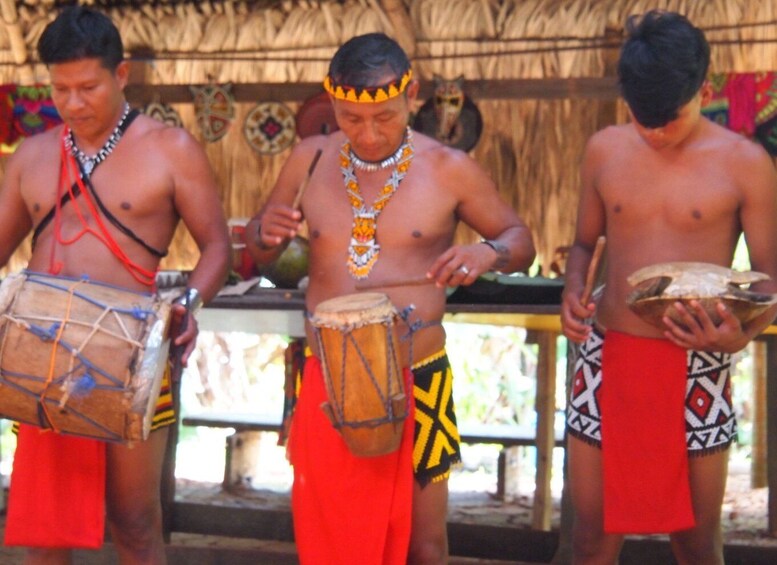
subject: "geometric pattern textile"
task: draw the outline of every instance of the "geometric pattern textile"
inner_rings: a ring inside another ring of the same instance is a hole
[[[438,482],[449,477],[452,465],[461,461],[459,432],[457,426],[452,393],[452,373],[447,354],[442,353],[413,366],[412,370],[414,381],[414,396],[416,405],[413,461],[415,478],[421,487],[431,482]]]
[[[726,353],[696,351],[688,350],[687,355],[687,378],[685,404],[686,440],[689,456],[700,456],[726,449],[737,439],[737,424],[731,396],[731,355]],[[601,449],[601,418],[599,397],[602,383],[601,358],[604,336],[598,329],[594,328],[586,342],[581,345],[575,365],[575,371],[567,411],[567,430],[573,436]]]
[[[727,353],[688,351],[688,373],[685,414],[686,422],[686,436],[690,455],[704,454],[728,448],[737,437],[737,424],[731,396],[731,383],[730,379],[731,355]]]

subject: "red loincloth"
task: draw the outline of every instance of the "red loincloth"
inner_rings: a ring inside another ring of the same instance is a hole
[[[399,449],[392,454],[375,457],[357,457],[351,454],[342,438],[329,421],[320,406],[327,399],[320,360],[309,356],[305,362],[303,382],[293,417],[289,439],[290,460],[294,468],[294,481],[292,491],[292,507],[296,544],[301,564],[306,565],[404,565],[407,560],[411,525],[413,481],[412,454],[414,427],[414,408],[412,404],[405,420],[402,442]],[[410,370],[405,370],[406,390],[413,390]]]
[[[105,469],[106,463],[104,443],[96,440],[65,435],[22,424],[19,430],[9,493],[4,545],[55,548],[98,548],[103,544],[104,531]]]
[[[604,528],[606,533],[665,533],[691,528],[695,523],[691,501],[684,416],[687,373],[687,351],[666,340],[645,338],[607,330],[602,357],[601,411],[602,415],[602,449],[604,480]]]

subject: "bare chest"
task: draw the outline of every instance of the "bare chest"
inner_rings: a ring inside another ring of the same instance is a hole
[[[673,226],[683,230],[700,229],[718,224],[722,221],[728,224],[735,215],[740,203],[740,195],[735,181],[729,174],[715,167],[713,163],[694,167],[682,165],[662,168],[657,163],[647,162],[630,165],[626,163],[617,164],[603,171],[597,182],[597,187],[605,206],[609,222],[621,222],[634,226],[651,226],[659,222],[669,227]]]
[[[312,240],[331,241],[335,246],[359,237],[375,238],[384,246],[400,247],[433,245],[451,238],[456,222],[454,201],[438,187],[431,183],[422,183],[419,178],[409,175],[396,186],[388,180],[388,175],[373,174],[348,186],[340,171],[327,177],[326,181],[309,187],[303,211]]]

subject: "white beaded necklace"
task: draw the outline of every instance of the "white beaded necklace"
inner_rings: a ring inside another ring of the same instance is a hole
[[[126,101],[124,111],[117,125],[103,146],[92,156],[88,156],[81,150],[76,145],[72,130],[69,127],[65,140],[65,146],[79,162],[85,175],[90,176],[95,167],[110,155],[123,134],[123,126],[130,112],[130,106]]]
[[[373,172],[390,168],[395,166],[402,156],[406,144],[407,136],[410,135],[410,129],[408,126],[407,132],[402,142],[396,151],[388,157],[379,161],[366,161],[360,158],[349,147],[349,156],[351,163],[355,169],[361,170],[367,172]]]
[[[356,279],[363,279],[367,277],[378,259],[381,245],[377,242],[377,221],[378,217],[398,188],[400,183],[406,175],[414,155],[413,138],[409,127],[405,138],[399,149],[392,157],[394,161],[394,168],[374,203],[370,207],[364,201],[355,172],[356,164],[353,159],[350,142],[346,140],[341,149],[341,170],[347,195],[352,208],[353,220],[350,242],[348,249],[347,267],[351,276]]]

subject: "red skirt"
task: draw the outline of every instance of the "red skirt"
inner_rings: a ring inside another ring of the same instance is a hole
[[[692,528],[695,523],[690,493],[687,447],[685,435],[685,398],[687,378],[687,351],[664,339],[644,338],[614,331],[606,331],[602,356],[601,417],[602,425],[602,458],[604,474],[604,530],[608,533],[662,533]]]
[[[315,357],[307,357],[302,385],[292,422],[289,440],[289,453],[294,472],[292,503],[295,537],[300,562],[305,565],[405,565],[407,558],[411,527],[413,482],[412,452],[414,429],[414,402],[405,420],[402,441],[399,449],[391,454],[374,457],[357,457],[351,454],[342,438],[329,421],[320,406],[327,399],[320,360]],[[412,378],[409,370],[405,370],[406,390],[412,390]]]

